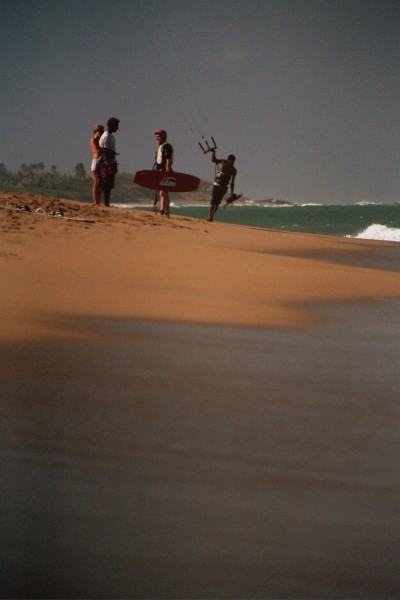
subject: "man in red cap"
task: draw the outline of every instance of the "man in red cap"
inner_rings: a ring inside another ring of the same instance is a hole
[[[164,129],[155,130],[155,135],[159,146],[155,158],[155,169],[168,172],[172,171],[173,157],[173,148],[171,144],[167,142],[167,133]],[[160,190],[159,194],[160,196],[160,214],[163,215],[169,216],[170,210],[169,192]]]

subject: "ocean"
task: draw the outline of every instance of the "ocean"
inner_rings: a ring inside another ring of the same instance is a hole
[[[294,205],[265,205],[253,203],[230,205],[225,209],[221,206],[215,216],[215,221],[255,227],[279,230],[346,237],[382,240],[400,242],[400,203],[386,204],[361,203],[346,205],[318,205],[314,204]],[[173,201],[171,205],[171,214],[206,219],[208,214],[208,205],[181,205]],[[137,209],[151,210],[151,206],[136,206],[131,207]]]

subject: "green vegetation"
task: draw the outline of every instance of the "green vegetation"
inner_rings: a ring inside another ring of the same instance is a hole
[[[50,170],[46,170],[44,162],[34,164],[22,164],[18,172],[14,173],[8,170],[4,163],[0,163],[0,190],[5,191],[13,191],[24,193],[37,194],[59,198],[73,199],[88,202],[92,202],[92,189],[93,181],[91,175],[86,172],[84,164],[80,162],[76,165],[73,175],[60,174],[55,165],[51,166]],[[112,193],[112,203],[151,203],[154,199],[155,192],[138,186],[133,182],[133,175],[126,173],[118,173],[115,182],[115,187]],[[211,185],[208,181],[202,181],[197,192],[185,194],[171,194],[171,199],[184,203],[200,203],[209,201],[210,194],[209,190]]]

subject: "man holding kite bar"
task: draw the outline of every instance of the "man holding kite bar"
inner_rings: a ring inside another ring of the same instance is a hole
[[[213,185],[213,189],[209,213],[208,221],[213,221],[214,216],[221,202],[223,197],[227,191],[230,184],[231,197],[234,195],[235,178],[237,174],[237,171],[234,165],[236,159],[234,155],[229,155],[227,159],[218,159],[215,155],[215,149],[211,149],[212,156],[211,160],[219,166]]]

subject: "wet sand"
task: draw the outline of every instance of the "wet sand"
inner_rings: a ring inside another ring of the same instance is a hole
[[[65,209],[96,220],[91,224],[17,213],[8,197],[0,210],[2,291],[1,378],[1,460],[4,477],[0,502],[3,528],[1,552],[3,598],[398,598],[399,512],[399,359],[400,309],[399,245],[265,231],[173,217],[169,219],[131,211],[95,209],[75,203],[63,203]]]

